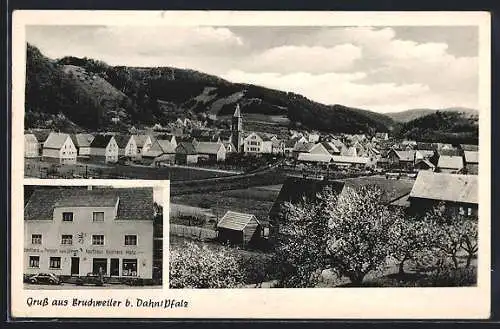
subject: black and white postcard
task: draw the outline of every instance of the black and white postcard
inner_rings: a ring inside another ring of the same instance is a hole
[[[13,25],[13,194],[21,199],[12,211],[12,270],[14,316],[192,318],[487,318],[490,311],[490,17],[483,12],[157,12],[15,11]],[[157,196],[155,182],[170,186]],[[95,307],[105,308],[106,314],[95,312]]]

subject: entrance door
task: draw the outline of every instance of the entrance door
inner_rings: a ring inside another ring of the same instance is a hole
[[[110,261],[110,275],[113,276],[119,276],[119,259],[115,258],[112,258]]]
[[[94,258],[93,261],[93,273],[96,274],[102,273],[103,275],[106,274],[107,270],[107,259],[105,258]]]
[[[79,257],[72,257],[71,260],[71,275],[79,275]]]

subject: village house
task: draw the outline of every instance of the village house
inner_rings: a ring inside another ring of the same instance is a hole
[[[105,277],[126,278],[140,277],[146,279],[152,278],[153,264],[153,188],[97,188],[91,189],[90,188],[38,188],[33,191],[24,209],[24,274],[53,273],[59,276],[83,276],[89,273],[103,273]]]
[[[74,143],[77,150],[78,156],[89,156],[90,154],[90,147],[92,140],[93,142],[94,137],[92,134],[78,133],[80,134],[71,135],[72,138]]]
[[[176,151],[175,150],[177,145],[172,144],[171,140],[156,139],[151,148],[147,152],[143,153],[142,158],[145,164],[149,164],[154,162],[163,163],[175,163],[175,155]]]
[[[263,227],[257,219],[255,215],[230,211],[227,212],[217,224],[217,234],[218,240],[225,243],[228,242],[237,245],[245,246],[259,240],[263,234]]]
[[[69,134],[52,132],[49,135],[43,145],[42,158],[47,161],[53,161],[62,164],[76,164],[77,160],[77,150]]]
[[[419,214],[424,215],[442,202],[451,214],[472,215],[477,215],[478,207],[478,177],[475,175],[464,175],[445,173],[439,173],[427,171],[419,172],[409,196],[410,209],[413,214]]]
[[[114,136],[112,135],[96,135],[90,146],[90,156],[95,159],[101,162],[110,163],[115,163],[118,161],[119,153],[119,149]]]
[[[399,150],[391,149],[388,153],[387,157],[389,161],[391,167],[396,168],[403,170],[413,170],[414,166],[415,158],[415,150]]]
[[[319,142],[320,138],[320,135],[316,133],[312,133],[308,134],[307,138],[308,142],[313,143],[315,143]]]
[[[284,155],[285,149],[285,142],[281,140],[280,140],[275,136],[274,135],[271,139],[272,147],[272,154],[275,154]]]
[[[466,169],[468,174],[472,174],[476,175],[478,174],[479,160],[479,152],[477,151],[464,151],[464,161]]]
[[[332,155],[340,155],[340,150],[335,144],[335,143],[328,141],[324,141],[320,144],[322,144],[328,152]]]
[[[137,156],[137,148],[135,143],[135,139],[132,138],[131,135],[115,134],[114,137],[118,147],[118,153],[119,157],[123,157],[124,156],[130,158],[136,158]]]
[[[237,149],[235,145],[231,142],[222,142],[222,143],[224,146],[226,150],[226,153],[233,153],[237,152]]]
[[[439,172],[450,173],[458,173],[462,171],[464,167],[464,162],[463,157],[459,156],[454,156],[440,155],[438,162],[437,169]]]
[[[284,146],[284,154],[287,156],[291,157],[293,154],[293,150],[298,147],[298,145],[302,144],[307,143],[307,139],[305,137],[301,136],[297,136],[285,141]]]
[[[259,154],[268,153],[268,154],[272,153],[272,143],[271,139],[253,132],[243,139],[243,152],[246,154]]]
[[[414,169],[417,171],[426,170],[434,171],[435,170],[435,166],[429,159],[425,158],[423,159],[419,159],[415,161]]]
[[[180,142],[177,146],[175,150],[175,163],[178,164],[184,165],[191,164],[196,164],[198,161],[198,155],[193,144],[188,142]]]
[[[386,132],[377,132],[375,135],[375,137],[379,140],[387,141],[389,138],[389,134]]]
[[[175,148],[177,145],[177,139],[175,135],[171,134],[164,134],[166,135],[161,135],[156,137],[156,138],[161,140],[165,140],[169,141]]]
[[[299,155],[304,154],[319,154],[329,156],[331,156],[330,152],[328,151],[322,143],[305,143],[303,144],[298,144],[294,150],[293,151],[293,157],[297,159],[299,158]]]
[[[356,157],[358,156],[357,149],[353,146],[347,146],[344,144],[341,149],[340,152],[340,154],[341,156]]]
[[[148,151],[151,147],[153,143],[154,139],[152,136],[148,135],[133,135],[132,138],[134,138],[137,149],[137,158],[141,158],[143,153]]]
[[[33,134],[24,134],[24,157],[29,158],[39,157],[39,144],[37,139],[35,135]]]
[[[200,142],[195,145],[195,150],[198,155],[198,161],[207,160],[213,162],[218,162],[225,161],[226,157],[226,151],[225,147],[222,143],[204,142]]]

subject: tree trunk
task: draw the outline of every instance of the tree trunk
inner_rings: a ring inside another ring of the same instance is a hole
[[[404,263],[406,260],[407,259],[403,259],[399,264],[399,268],[398,275],[402,277],[403,276],[405,275],[404,267]]]
[[[451,256],[455,269],[458,269],[459,266],[457,257],[455,256],[457,255],[452,255],[452,258]]]
[[[465,267],[468,268],[470,267],[472,261],[473,255],[472,253],[469,253],[467,257],[466,263]]]

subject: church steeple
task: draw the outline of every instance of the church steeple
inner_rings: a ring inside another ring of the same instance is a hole
[[[232,141],[236,148],[237,152],[241,152],[242,132],[243,132],[242,123],[242,119],[241,110],[239,104],[236,104],[236,108],[233,115],[231,128],[233,139]]]

